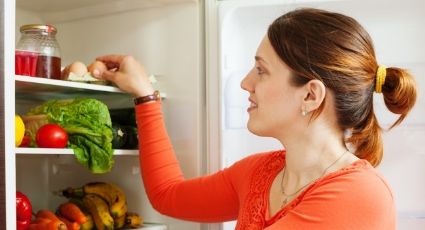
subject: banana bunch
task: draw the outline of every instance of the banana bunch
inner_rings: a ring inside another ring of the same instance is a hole
[[[104,182],[94,182],[92,183],[88,183],[82,187],[78,188],[68,188],[62,191],[63,196],[73,199],[81,199],[82,204],[88,211],[93,219],[95,227],[99,230],[119,229],[124,227],[133,228],[139,227],[142,223],[142,219],[139,215],[132,213],[127,213],[127,204],[124,192],[117,186],[113,184]]]
[[[98,230],[113,230],[114,228],[114,220],[110,214],[108,204],[100,197],[94,194],[86,194],[82,199],[84,205],[88,210],[91,214],[94,221],[95,225]]]

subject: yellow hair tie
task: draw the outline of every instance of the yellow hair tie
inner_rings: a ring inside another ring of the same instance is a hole
[[[379,66],[376,73],[376,80],[375,91],[378,93],[382,93],[382,87],[385,82],[386,74],[386,66],[382,65],[379,65]]]

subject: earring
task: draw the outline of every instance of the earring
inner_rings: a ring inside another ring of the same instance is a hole
[[[302,109],[302,114],[301,112],[302,116],[306,116],[307,115],[307,111],[304,109]]]

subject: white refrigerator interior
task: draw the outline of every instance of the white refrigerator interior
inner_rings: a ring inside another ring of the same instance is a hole
[[[422,75],[425,71],[425,15],[423,11],[425,5],[423,1],[272,1],[237,1],[223,1],[218,5],[219,21],[218,27],[219,33],[220,97],[221,109],[221,164],[223,168],[252,153],[282,148],[280,144],[273,140],[254,136],[246,129],[248,100],[248,94],[240,88],[240,82],[247,73],[254,65],[254,58],[257,47],[265,34],[270,23],[276,18],[289,10],[301,7],[314,7],[341,12],[357,19],[371,35],[374,42],[378,63],[389,66],[398,66],[408,68],[416,78],[418,90],[418,97],[417,104],[403,124],[384,135],[384,158],[379,168],[391,185],[395,195],[398,212],[398,229],[425,229],[425,184],[422,179],[425,174],[425,152],[422,145],[425,135],[425,101],[423,95],[425,88],[425,80]],[[382,95],[376,95],[375,99],[376,111],[382,126],[387,127],[395,120],[395,116],[388,112],[382,101]],[[223,223],[223,229],[234,229],[235,222]]]
[[[13,42],[17,42],[20,36],[19,27],[25,24],[41,23],[54,25],[58,31],[56,36],[61,49],[63,67],[75,61],[82,61],[87,65],[94,61],[97,56],[109,54],[131,54],[144,65],[149,74],[155,74],[157,81],[153,86],[166,96],[162,103],[167,128],[185,176],[190,178],[200,175],[201,169],[203,107],[203,83],[201,75],[202,67],[201,58],[201,18],[200,3],[195,0],[174,0],[134,1],[130,0],[106,1],[80,0],[76,1],[62,0],[53,1],[43,0],[16,0],[16,4],[9,4],[9,10],[15,13],[15,30],[5,32]],[[141,178],[137,150],[115,150],[114,158],[115,162],[112,172],[95,176],[77,162],[71,151],[25,148],[15,148],[16,167],[9,167],[10,171],[8,179],[12,185],[16,182],[16,189],[26,194],[32,202],[34,211],[41,209],[55,210],[66,199],[53,193],[65,188],[81,186],[88,182],[103,181],[115,183],[122,188],[127,196],[128,209],[141,215],[144,221],[161,224],[140,229],[200,229],[200,224],[166,217],[156,212],[151,206],[146,196]],[[63,81],[16,76],[8,77],[9,85],[10,100],[15,100],[16,114],[25,114],[32,107],[50,99],[90,97],[101,100],[111,108],[133,108],[132,97],[121,92],[115,87],[83,84],[73,84]],[[14,229],[15,207],[13,203],[9,205],[7,229]],[[13,60],[14,48],[9,46],[6,52],[7,58]],[[10,198],[14,197],[14,189],[8,187]],[[5,109],[8,113],[13,113],[13,109]],[[9,67],[10,73],[15,71]]]

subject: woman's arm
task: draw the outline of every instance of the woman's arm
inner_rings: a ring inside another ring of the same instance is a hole
[[[140,160],[142,176],[147,194],[153,207],[163,214],[182,219],[201,222],[220,222],[234,219],[237,217],[239,204],[238,197],[232,182],[234,168],[232,167],[212,175],[189,180],[185,180],[182,173],[166,131],[163,120],[159,102],[154,103],[144,104],[136,106],[136,118],[138,126],[139,136]]]
[[[153,206],[161,213],[181,219],[209,222],[235,219],[238,212],[239,201],[235,186],[239,187],[240,181],[237,177],[240,173],[235,166],[210,176],[189,180],[184,179],[164,125],[159,102],[149,102],[135,106],[139,137],[141,171],[147,194]],[[96,58],[105,63],[108,69],[104,70],[93,69],[93,76],[114,82],[120,89],[131,94],[136,97],[141,97],[152,94],[154,90],[142,65],[131,56],[121,55],[109,55]]]

